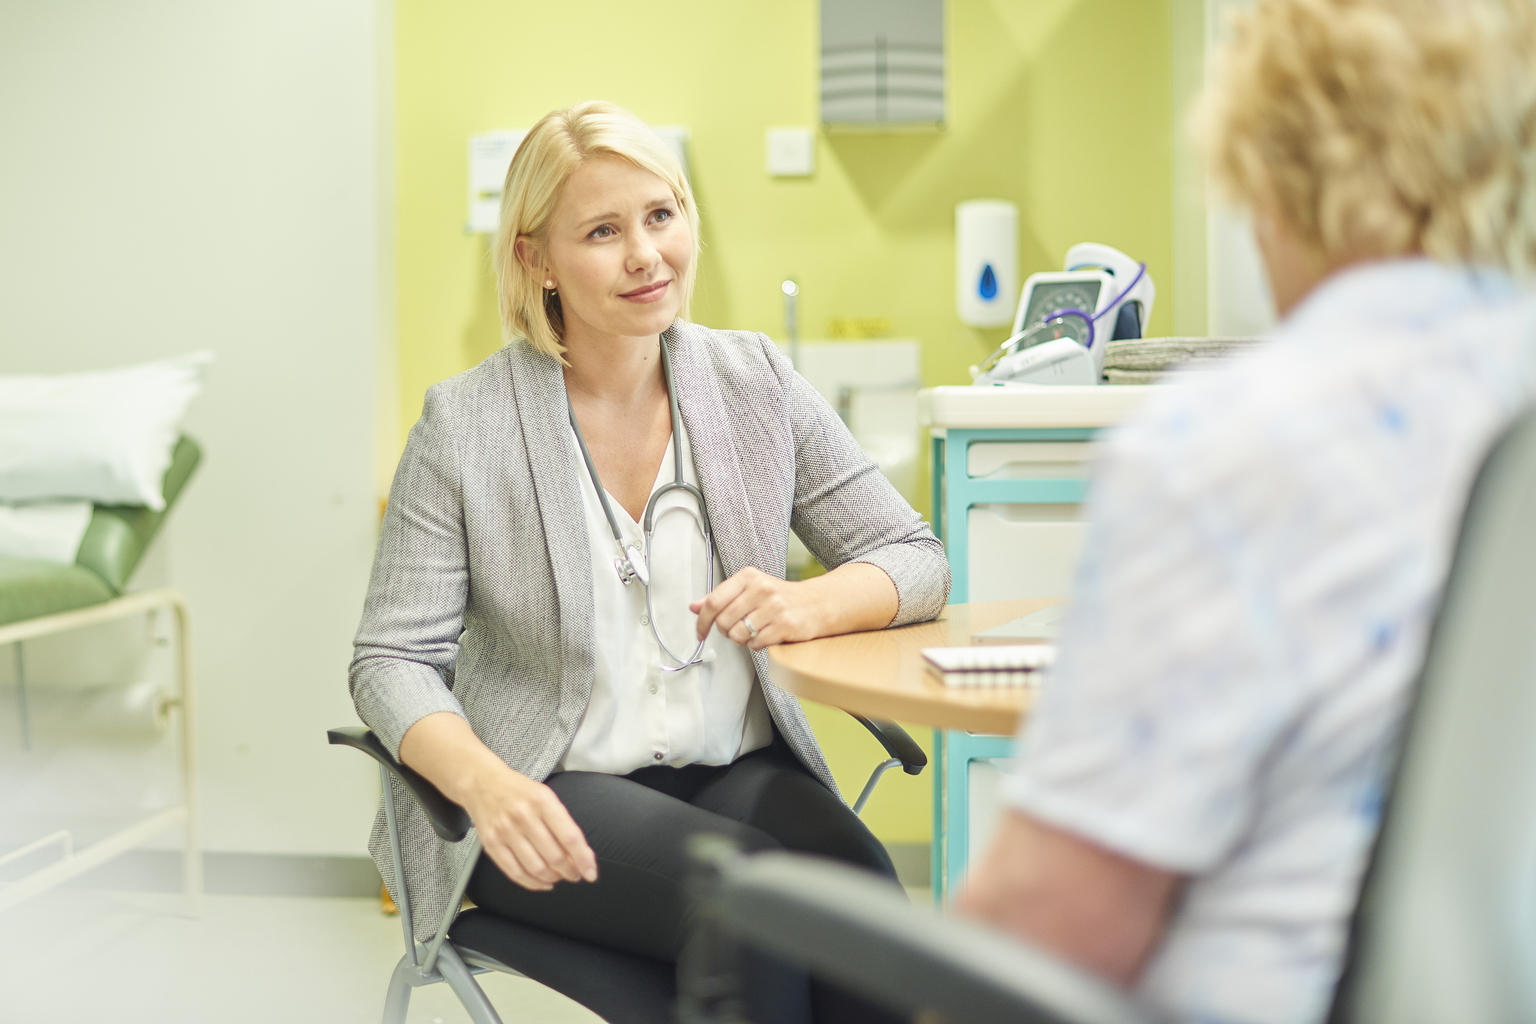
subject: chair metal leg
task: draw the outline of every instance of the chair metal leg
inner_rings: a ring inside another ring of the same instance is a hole
[[[855,815],[861,815],[864,808],[874,791],[877,784],[884,773],[892,768],[900,766],[902,762],[896,758],[889,758],[877,765],[852,807]]]
[[[473,1024],[502,1024],[501,1019],[452,943],[445,943],[438,952],[437,969],[453,990],[468,1013]]]
[[[460,911],[462,902],[482,848],[478,835],[473,841],[450,900],[444,911],[437,932],[420,963],[421,970],[430,972],[434,969],[439,951],[445,944],[451,924]]]
[[[409,957],[402,957],[392,975],[387,992],[382,1020],[382,1024],[405,1024],[412,988],[412,981],[416,975],[416,967]]]
[[[400,840],[391,780],[388,769],[380,764],[379,768],[382,791],[382,800],[385,811],[396,889],[393,895],[398,908],[406,952],[406,959],[414,968],[418,963],[418,953],[414,936],[414,927],[410,904],[410,897],[404,874]]]

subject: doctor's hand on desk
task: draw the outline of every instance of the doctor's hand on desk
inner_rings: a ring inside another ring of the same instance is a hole
[[[528,890],[547,891],[560,881],[596,881],[597,861],[580,828],[551,788],[511,769],[476,736],[466,720],[450,712],[437,712],[418,720],[406,733],[400,745],[400,760],[424,776],[469,813],[487,855],[509,879]]]
[[[885,628],[895,618],[900,605],[895,585],[883,570],[869,563],[849,562],[824,575],[799,582],[782,580],[749,566],[732,575],[701,600],[688,606],[697,616],[697,637],[704,639],[712,625],[735,643],[756,651],[778,643],[801,641],[850,632]]]

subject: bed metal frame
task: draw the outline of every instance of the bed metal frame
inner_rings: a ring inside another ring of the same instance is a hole
[[[176,620],[177,665],[177,691],[168,703],[168,709],[179,714],[182,803],[158,811],[77,851],[70,831],[59,830],[0,856],[0,867],[56,844],[63,850],[60,859],[17,880],[0,885],[0,912],[81,874],[172,828],[183,828],[183,886],[190,914],[200,914],[203,891],[203,866],[198,834],[194,728],[194,707],[187,604],[183,595],[175,589],[165,588],[131,594],[76,610],[0,625],[0,647],[10,645],[14,652],[23,746],[29,745],[30,735],[24,642],[29,640],[169,608]]]

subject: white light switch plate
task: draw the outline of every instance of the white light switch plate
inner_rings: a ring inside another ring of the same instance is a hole
[[[815,137],[811,128],[778,128],[766,130],[767,171],[771,176],[811,176],[814,171]]]

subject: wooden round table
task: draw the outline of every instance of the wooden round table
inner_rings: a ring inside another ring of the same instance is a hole
[[[894,629],[861,632],[774,647],[769,650],[772,680],[790,693],[867,717],[998,736],[1011,736],[1032,701],[1034,691],[1028,688],[966,688],[945,686],[927,667],[919,651],[928,646],[971,646],[971,635],[1053,604],[1064,603],[1063,597],[948,605],[938,620]]]

